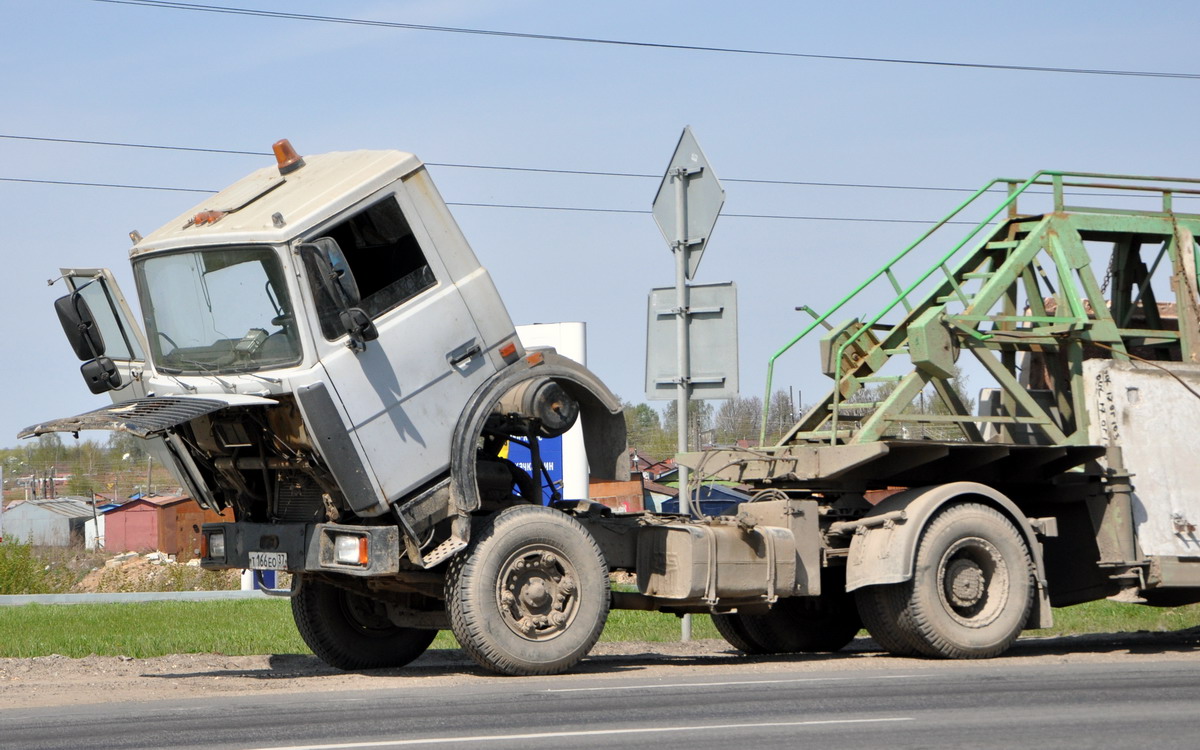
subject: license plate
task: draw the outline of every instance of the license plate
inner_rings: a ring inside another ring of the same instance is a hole
[[[287,555],[283,552],[273,552],[251,551],[248,553],[249,559],[249,569],[256,570],[287,570]]]

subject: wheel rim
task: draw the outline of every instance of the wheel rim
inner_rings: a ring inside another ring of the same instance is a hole
[[[957,541],[947,549],[938,566],[938,592],[943,607],[954,620],[967,627],[982,628],[992,623],[1005,611],[1009,592],[1009,579],[1008,568],[999,549],[985,538],[967,537]]]
[[[366,597],[360,596],[350,592],[338,591],[338,598],[347,623],[356,630],[366,636],[378,638],[389,637],[397,630],[397,626],[388,619],[385,613],[378,608],[383,605],[378,605]]]
[[[517,635],[529,641],[545,641],[558,637],[570,627],[579,609],[578,578],[575,568],[560,550],[546,544],[532,544],[521,548],[508,557],[500,569],[496,594],[499,610],[505,625]]]

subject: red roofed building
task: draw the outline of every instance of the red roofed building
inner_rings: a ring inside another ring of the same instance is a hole
[[[105,547],[109,552],[132,551],[136,552],[159,551],[177,556],[179,560],[190,559],[199,555],[199,528],[204,522],[233,521],[231,511],[221,514],[204,510],[193,498],[175,495],[142,497],[106,512]]]

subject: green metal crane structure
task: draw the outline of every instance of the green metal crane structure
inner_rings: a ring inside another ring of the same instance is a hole
[[[1000,444],[1086,445],[1088,418],[1078,383],[1085,356],[1196,362],[1200,336],[1200,307],[1197,303],[1195,233],[1200,230],[1200,215],[1176,212],[1174,197],[1197,195],[1198,181],[1080,173],[1040,172],[1025,181],[997,180],[986,185],[771,357],[769,372],[782,354],[855,299],[877,279],[886,278],[895,293],[880,311],[863,321],[854,319],[831,328],[821,342],[822,366],[837,385],[780,440],[780,446],[814,442],[862,444],[883,439],[904,424],[950,423],[958,427],[965,442],[983,442],[980,425],[993,425]],[[998,186],[1006,186],[1009,194],[971,232],[906,287],[898,279],[895,266],[918,251],[933,234]],[[999,407],[992,415],[971,414],[951,383],[961,351],[969,352],[994,379],[1001,393]],[[1153,196],[1159,205],[1148,210],[1068,205],[1067,192],[1111,198],[1116,194]],[[1052,188],[1052,210],[1034,214],[1021,213],[1018,200],[1040,185]],[[931,387],[944,407],[941,414],[917,413],[910,404],[925,387]],[[856,403],[852,397],[867,385],[882,382],[895,385],[879,403]],[[912,365],[903,375],[880,375],[898,357]],[[972,244],[1002,213],[1006,217],[983,241]],[[845,411],[871,409],[868,417],[846,420]],[[1040,400],[1031,390],[1049,391],[1053,398]],[[902,309],[897,322],[883,322]]]

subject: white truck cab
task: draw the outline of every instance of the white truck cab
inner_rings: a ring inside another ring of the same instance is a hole
[[[620,402],[588,370],[551,350],[526,351],[487,270],[481,266],[417,157],[399,151],[354,151],[301,158],[286,140],[275,144],[276,166],[262,168],[144,237],[135,234],[130,256],[140,298],[144,335],[110,273],[102,269],[63,269],[69,293],[54,303],[93,393],[110,392],[113,406],[34,426],[23,435],[110,428],[143,437],[203,506],[234,509],[236,522],[205,525],[202,564],[209,568],[281,569],[296,573],[296,619],[315,651],[334,663],[360,665],[364,648],[333,647],[350,596],[360,609],[375,607],[411,648],[445,624],[440,590],[381,596],[403,570],[439,570],[471,540],[472,517],[512,505],[541,505],[542,479],[536,441],[564,433],[582,416],[592,476],[628,479]],[[526,473],[504,457],[503,447],[514,438],[531,446],[534,471]],[[388,651],[387,664],[416,657],[399,646]]]

